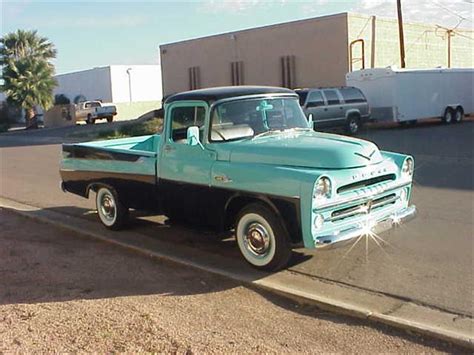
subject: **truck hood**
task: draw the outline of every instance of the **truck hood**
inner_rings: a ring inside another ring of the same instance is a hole
[[[286,132],[276,133],[270,136],[259,137],[245,141],[239,141],[232,149],[230,153],[230,161],[234,162],[272,164],[273,165],[328,169],[355,168],[380,163],[383,158],[377,146],[371,142],[339,135],[307,131],[302,132]]]

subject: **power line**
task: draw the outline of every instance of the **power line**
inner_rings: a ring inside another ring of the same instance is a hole
[[[440,8],[445,10],[453,15],[458,17],[461,20],[456,27],[459,26],[462,21],[467,21],[471,22],[473,21],[469,18],[467,18],[459,14],[447,7],[436,2],[432,0],[430,0],[431,3],[439,7]],[[474,2],[468,2],[470,3],[474,3]],[[467,2],[469,1],[464,1]]]

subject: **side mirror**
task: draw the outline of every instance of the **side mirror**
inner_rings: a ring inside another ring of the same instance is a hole
[[[314,124],[313,115],[311,112],[308,116],[308,119],[309,127],[313,129],[314,128]]]
[[[199,146],[203,147],[200,141],[200,137],[199,127],[195,126],[190,126],[192,127],[188,127],[187,132],[187,144],[191,146],[199,145]]]

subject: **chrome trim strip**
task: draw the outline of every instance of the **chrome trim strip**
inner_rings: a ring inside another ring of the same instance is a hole
[[[342,121],[346,120],[346,117],[340,117],[340,118],[324,119],[316,119],[315,118],[314,123],[324,122],[335,121]]]
[[[364,235],[367,231],[367,227],[359,226],[335,235],[322,236],[315,238],[315,248],[319,249],[332,247],[336,245],[341,246],[346,243],[342,243]],[[402,223],[412,220],[416,215],[416,207],[413,205],[404,209],[382,219],[378,221],[375,226],[370,230],[374,233],[380,233],[388,230]]]
[[[356,196],[349,198],[336,200],[328,202],[327,204],[316,206],[313,208],[313,212],[332,207],[342,204],[353,202],[357,202],[362,201],[375,196],[379,195],[383,193],[388,192],[395,190],[399,188],[410,186],[412,183],[412,181],[405,181],[385,188],[379,191],[376,191],[372,193],[367,194],[363,196]]]

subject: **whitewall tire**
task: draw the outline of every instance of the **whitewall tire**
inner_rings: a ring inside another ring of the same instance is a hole
[[[100,220],[104,226],[110,229],[115,230],[121,229],[125,224],[127,220],[128,214],[128,210],[119,200],[117,192],[113,189],[108,187],[101,187],[97,190],[96,199],[96,206],[98,215]]]
[[[235,232],[238,245],[241,253],[245,260],[255,268],[268,271],[276,271],[286,267],[291,256],[291,245],[289,239],[288,234],[275,214],[268,208],[262,204],[256,203],[247,206],[238,214]]]

